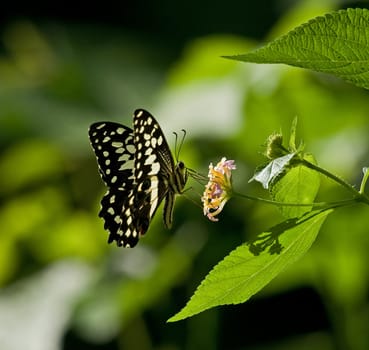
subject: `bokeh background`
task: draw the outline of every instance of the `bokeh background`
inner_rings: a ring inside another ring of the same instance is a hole
[[[360,206],[343,209],[329,217],[313,247],[307,255],[245,304],[216,308],[178,323],[166,323],[167,319],[181,309],[204,277],[217,262],[249,237],[283,220],[276,208],[235,198],[228,203],[217,224],[207,221],[199,205],[203,187],[190,180],[190,190],[176,202],[174,227],[170,232],[164,229],[159,210],[147,234],[135,249],[124,249],[108,244],[102,221],[97,216],[100,198],[105,192],[87,136],[88,126],[94,121],[110,120],[130,125],[132,112],[139,107],[148,109],[160,122],[170,144],[174,145],[173,131],[187,130],[187,135],[179,157],[190,167],[206,175],[209,162],[216,162],[223,156],[236,161],[238,169],[233,173],[236,190],[253,195],[268,196],[257,183],[248,183],[256,167],[264,162],[262,145],[269,134],[282,130],[287,136],[293,117],[298,116],[298,133],[322,166],[358,185],[361,177],[361,168],[369,164],[369,93],[328,76],[286,66],[245,64],[222,59],[222,55],[243,53],[282,34],[313,17],[338,8],[367,6],[368,2],[263,0],[250,2],[237,0],[225,2],[194,1],[176,2],[162,0],[112,3],[64,4],[3,4],[0,16],[0,350],[16,350],[227,349],[369,349],[369,244],[368,209]],[[335,200],[349,196],[324,178],[318,200]]]

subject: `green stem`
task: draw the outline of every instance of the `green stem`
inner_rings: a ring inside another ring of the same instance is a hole
[[[314,170],[319,172],[324,175],[343,186],[345,188],[354,195],[354,200],[357,202],[363,202],[367,204],[369,204],[369,197],[364,193],[363,184],[364,182],[364,187],[366,181],[363,180],[360,190],[361,191],[358,191],[351,185],[344,180],[337,176],[318,166],[307,161],[303,159],[300,161],[307,167]]]
[[[252,200],[263,202],[269,204],[278,206],[305,207],[323,208],[327,209],[329,208],[346,206],[354,204],[358,202],[358,198],[347,199],[338,201],[330,202],[324,202],[302,203],[292,203],[275,201],[243,194],[236,192],[232,191],[232,195]]]
[[[242,194],[237,192],[233,192],[234,195],[251,200],[255,200],[274,205],[281,206],[286,206],[301,207],[306,206],[318,208],[329,208],[346,206],[361,202],[365,203],[369,205],[369,198],[364,192],[365,185],[369,177],[369,171],[365,171],[363,180],[361,184],[360,191],[358,191],[352,186],[344,180],[322,168],[303,159],[301,159],[301,163],[307,167],[316,171],[326,176],[341,185],[353,194],[354,198],[331,202],[296,203],[280,202],[266,199]]]

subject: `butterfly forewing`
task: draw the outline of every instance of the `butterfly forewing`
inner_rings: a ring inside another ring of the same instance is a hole
[[[148,229],[151,221],[161,201],[166,197],[166,204],[164,208],[164,223],[169,228],[171,224],[175,193],[182,193],[187,177],[186,169],[181,162],[176,166],[164,135],[159,125],[153,116],[147,111],[140,109],[135,111],[133,119],[133,131],[129,128],[116,123],[96,123],[92,125],[89,132],[90,140],[97,157],[100,172],[103,179],[109,188],[101,203],[102,207],[99,215],[106,221],[104,226],[110,233],[109,242],[116,241],[118,245],[122,245],[126,247],[132,247],[136,245],[139,239]]]
[[[168,184],[174,171],[174,162],[170,150],[163,133],[159,125],[152,115],[143,110],[137,110],[134,115],[133,123],[134,125],[134,143],[137,150],[135,157],[135,167],[134,171],[137,184],[137,204],[141,214],[138,219],[137,226],[140,230],[142,234],[146,232],[145,228],[154,215],[157,208],[165,196],[169,189]]]

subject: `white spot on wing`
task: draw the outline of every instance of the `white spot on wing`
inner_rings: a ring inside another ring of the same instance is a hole
[[[130,161],[127,161],[123,164],[120,166],[119,170],[133,169],[134,165],[134,161],[132,160],[128,160]]]
[[[157,177],[155,176],[154,175],[151,179],[151,184],[150,189],[151,187],[150,200],[151,205],[150,210],[150,217],[152,217],[157,206],[158,198],[158,188],[159,182]]]
[[[151,171],[147,174],[150,175],[155,175],[159,173],[160,169],[160,165],[157,161],[156,163],[153,163],[151,169]]]
[[[117,148],[121,148],[123,145],[123,143],[121,142],[112,142],[112,146]]]
[[[154,163],[155,159],[156,161],[156,156],[155,154],[151,154],[148,158],[147,156],[147,159],[146,159],[144,164],[146,165],[150,165],[150,164]]]
[[[135,146],[132,144],[130,144],[126,146],[126,149],[129,153],[133,154],[135,151]]]
[[[114,209],[111,207],[109,207],[107,211],[109,214],[114,215],[115,213]]]
[[[130,156],[128,154],[125,154],[121,155],[118,159],[119,162],[125,162],[129,160]]]

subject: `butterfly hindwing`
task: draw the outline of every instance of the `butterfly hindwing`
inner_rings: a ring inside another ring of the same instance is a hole
[[[133,130],[120,124],[111,122],[99,122],[91,125],[89,129],[89,138],[97,159],[100,174],[108,189],[101,202],[101,209],[98,215],[104,219],[104,228],[110,233],[109,238],[109,242],[119,239],[117,233],[122,222],[121,213],[123,208],[126,204],[129,194],[134,186],[134,160],[135,148],[133,140]]]
[[[105,221],[104,228],[109,231],[109,242],[116,241],[118,246],[131,247],[135,246],[141,236],[145,234],[156,211],[162,200],[166,197],[166,203],[164,207],[164,223],[169,228],[171,223],[175,194],[182,192],[187,179],[186,170],[182,162],[175,165],[172,155],[164,135],[159,125],[153,116],[143,109],[135,110],[133,121],[133,130],[120,124],[108,122],[95,123],[90,127],[89,134],[91,143],[96,155],[101,176],[108,187],[108,191],[101,201],[101,209],[99,214]]]

